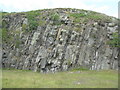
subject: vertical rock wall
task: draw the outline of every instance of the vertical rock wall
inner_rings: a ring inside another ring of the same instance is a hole
[[[67,25],[53,25],[49,24],[50,22],[44,26],[37,26],[37,29],[30,32],[25,33],[24,34],[22,25],[24,24],[28,25],[28,19],[18,14],[18,15],[14,16],[10,16],[2,19],[7,22],[6,26],[9,33],[12,30],[20,33],[18,34],[14,34],[14,38],[21,42],[18,49],[17,49],[13,43],[14,42],[3,42],[3,51],[2,62],[3,68],[9,68],[24,69],[42,72],[47,72],[64,71],[68,70],[72,68],[78,68],[76,67],[83,68],[87,68],[91,70],[110,69],[118,69],[118,59],[117,54],[118,56],[118,51],[117,47],[112,47],[106,43],[113,38],[111,33],[117,32],[117,24],[113,22],[92,21],[90,21],[90,22],[78,24],[80,30],[78,31],[73,29],[72,21],[65,17],[61,18],[62,21],[67,22]],[[15,38],[18,36],[20,38]]]

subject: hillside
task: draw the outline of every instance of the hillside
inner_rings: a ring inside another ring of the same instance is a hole
[[[3,68],[11,68],[20,69],[31,70],[41,72],[48,72],[65,71],[74,68],[87,69],[91,70],[95,70],[106,69],[104,70],[113,69],[118,69],[118,48],[117,50],[118,42],[117,36],[118,32],[117,19],[113,17],[107,16],[107,15],[91,11],[75,9],[65,8],[67,9],[58,8],[56,9],[48,9],[16,13],[3,13],[2,20],[2,29],[1,27],[3,40],[2,46],[3,46],[2,64]]]

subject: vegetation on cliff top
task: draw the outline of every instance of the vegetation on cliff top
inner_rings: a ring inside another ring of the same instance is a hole
[[[58,11],[54,11],[57,9],[45,9],[43,10],[39,10],[33,11],[23,12],[17,13],[13,12],[11,13],[3,12],[2,15],[4,17],[6,17],[10,15],[14,15],[21,14],[19,15],[27,17],[28,21],[28,25],[24,24],[22,25],[23,31],[28,32],[34,30],[36,30],[38,26],[45,26],[47,24],[51,24],[47,22],[47,17],[49,17],[49,22],[51,21],[52,23],[52,25],[61,25],[66,23],[61,22],[60,17],[60,15]],[[63,12],[69,17],[69,19],[74,21],[72,22],[74,25],[78,23],[78,24],[83,23],[87,23],[87,22],[92,20],[96,21],[111,22],[112,22],[112,17],[108,16],[104,14],[99,13],[92,11],[83,10],[75,9],[66,8],[66,9],[59,8],[58,10],[64,10],[67,12]],[[12,34],[10,37],[10,31],[8,34],[6,26],[7,25],[6,22],[3,21],[2,24],[2,33],[3,41],[9,41],[13,39]],[[113,39],[108,43],[113,46],[118,46],[118,41],[119,41],[117,37],[118,37],[116,33],[114,36],[113,34]],[[80,29],[80,27],[74,27],[74,31],[75,30],[79,31]],[[71,10],[75,11],[73,12],[69,11]],[[16,44],[17,46],[19,45],[17,44]],[[17,41],[16,43],[18,43]],[[29,30],[26,30],[27,29]]]

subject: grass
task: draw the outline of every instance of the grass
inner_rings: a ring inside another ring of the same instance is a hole
[[[21,43],[19,39],[20,31],[18,30],[12,30],[8,32],[9,31],[5,28],[1,28],[3,29],[0,29],[0,39],[2,39],[2,42],[5,43],[10,43],[14,44],[16,48],[19,48],[19,46]],[[15,35],[17,36],[14,36]]]
[[[75,23],[79,23],[80,21],[82,23],[88,22],[89,20],[95,20],[95,21],[98,21],[98,20],[105,21],[106,22],[107,21],[107,22],[111,22],[111,18],[109,16],[106,16],[106,15],[92,11],[89,11],[90,12],[82,11],[81,13],[71,13],[69,14],[70,15],[70,17],[73,17],[74,18]],[[85,12],[86,12],[86,13]]]
[[[113,47],[120,47],[120,40],[118,34],[118,32],[116,32],[112,34],[113,39],[108,41],[107,44]]]
[[[73,13],[69,15],[76,18],[82,17],[84,17],[87,16],[83,13]]]
[[[51,18],[53,21],[58,21],[60,17],[59,16],[57,13],[52,13]]]
[[[2,42],[7,42],[8,43],[12,41],[13,41],[13,36],[9,35],[9,33],[7,29],[6,28],[2,28],[1,30],[0,28],[0,32],[3,32],[1,34],[2,38],[1,36],[2,40]]]
[[[60,20],[60,15],[56,13],[52,13],[50,14],[50,18],[53,22],[53,25],[59,25],[63,24]]]
[[[3,88],[117,88],[118,86],[118,75],[117,71],[113,70],[91,71],[80,71],[80,73],[77,71],[75,71],[59,72],[52,74],[54,73],[41,73],[29,71],[21,70],[3,70],[2,73],[3,77],[2,78],[2,84]]]
[[[37,11],[30,11],[26,13],[27,15],[28,20],[29,24],[30,31],[31,30],[36,30],[38,25],[38,21],[37,21],[36,17],[40,15],[41,14]]]

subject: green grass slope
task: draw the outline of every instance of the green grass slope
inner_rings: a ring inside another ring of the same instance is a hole
[[[93,71],[80,71],[74,70],[76,71],[59,72],[52,74],[54,73],[37,73],[39,72],[34,73],[31,71],[15,70],[3,70],[2,84],[3,88],[117,88],[118,86],[118,72],[116,71],[111,70]]]

